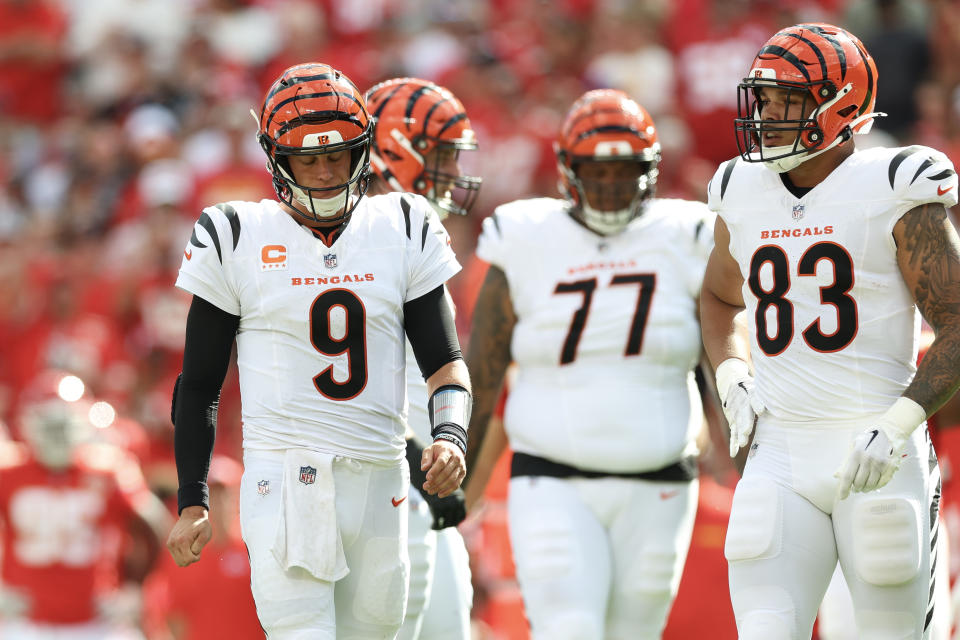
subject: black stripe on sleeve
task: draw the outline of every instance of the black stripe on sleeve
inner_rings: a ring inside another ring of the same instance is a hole
[[[231,225],[233,248],[235,250],[238,244],[241,230],[241,223],[236,209],[231,205],[224,203],[215,205],[225,216]]]
[[[896,173],[899,167],[907,157],[918,151],[918,147],[911,146],[904,149],[894,156],[890,163],[888,171],[888,177],[891,189],[895,188],[895,179]]]
[[[722,200],[729,182],[732,172],[736,163],[736,159],[733,159],[728,161],[723,174],[721,184],[720,196],[721,200]]]
[[[405,229],[407,238],[411,240],[411,225],[410,214],[411,206],[409,202],[405,196],[401,196],[401,208],[404,216],[405,224]]]

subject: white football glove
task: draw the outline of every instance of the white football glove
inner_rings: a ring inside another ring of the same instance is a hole
[[[14,619],[25,615],[30,607],[29,599],[26,595],[15,589],[0,585],[0,618]]]
[[[730,430],[730,456],[734,457],[740,448],[746,446],[759,416],[767,409],[754,391],[754,379],[750,374],[748,364],[739,358],[729,358],[721,363],[716,370],[717,389]]]
[[[886,485],[899,467],[903,457],[903,452],[912,433],[926,418],[925,412],[921,406],[914,401],[901,397],[877,422],[875,426],[868,428],[857,436],[845,461],[841,467],[834,475],[839,478],[838,493],[839,501],[847,498],[851,490],[865,492],[876,490]]]

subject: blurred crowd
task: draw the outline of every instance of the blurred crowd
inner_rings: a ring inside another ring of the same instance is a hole
[[[664,152],[658,194],[704,200],[707,182],[719,162],[736,155],[732,121],[736,111],[736,86],[762,42],[777,28],[803,21],[832,21],[859,35],[876,61],[880,73],[877,109],[890,114],[877,122],[870,136],[876,144],[928,144],[960,161],[960,2],[953,0],[441,0],[0,0],[0,431],[20,439],[20,408],[33,381],[52,368],[76,375],[108,412],[97,424],[99,435],[133,455],[151,492],[173,506],[176,488],[169,400],[181,362],[188,295],[172,287],[191,228],[203,207],[227,200],[257,200],[274,196],[251,112],[280,71],[297,61],[323,61],[344,72],[362,91],[390,76],[418,76],[448,87],[463,101],[478,136],[480,152],[462,155],[465,173],[484,177],[479,199],[469,217],[447,220],[464,271],[451,281],[463,342],[483,267],[472,257],[480,221],[502,202],[531,195],[556,195],[556,165],[552,145],[563,116],[575,98],[591,87],[622,88],[647,108],[656,122]],[[219,486],[236,484],[241,447],[239,395],[233,368],[222,395],[217,443]],[[478,580],[502,578],[507,568],[475,571]],[[189,602],[183,586],[159,593]],[[233,545],[229,562],[243,564],[245,555]]]

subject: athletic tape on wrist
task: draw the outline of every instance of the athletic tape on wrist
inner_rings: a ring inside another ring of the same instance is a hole
[[[905,397],[900,397],[883,415],[878,422],[878,426],[884,430],[891,442],[907,440],[916,428],[926,420],[926,411],[917,402]]]
[[[469,423],[472,407],[472,398],[470,392],[464,387],[457,385],[444,385],[437,389],[430,398],[428,404],[428,411],[431,427],[431,435],[435,440],[440,439],[449,441],[457,445],[465,454],[467,437],[466,427]]]

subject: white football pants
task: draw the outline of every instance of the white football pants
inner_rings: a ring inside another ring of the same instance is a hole
[[[677,590],[692,533],[699,488],[699,482],[656,482],[608,477],[594,479],[521,476],[511,478],[508,502],[510,537],[521,591],[534,640],[659,640]]]
[[[470,640],[470,617],[473,595],[469,558],[463,538],[455,526],[436,531],[431,529],[433,519],[428,506],[417,490],[411,488],[409,495],[409,524],[410,588],[405,619],[397,640]]]
[[[409,485],[409,471],[405,460],[386,466],[338,456],[333,463],[337,523],[350,573],[335,582],[320,580],[301,568],[283,569],[271,550],[277,534],[281,503],[284,451],[247,450],[244,454],[244,472],[241,483],[240,512],[243,537],[250,555],[252,590],[259,618],[269,640],[392,640],[400,629],[406,604],[409,566],[407,551],[407,492]],[[315,532],[299,531],[292,534],[308,536]]]
[[[940,471],[931,455],[925,429],[918,429],[909,443],[900,467],[889,484],[873,492],[851,493],[847,499],[837,502],[837,479],[834,475],[844,461],[854,438],[868,425],[783,425],[761,417],[743,476],[735,492],[725,546],[732,603],[741,640],[809,640],[820,603],[839,559],[851,593],[859,635],[862,640],[926,639],[933,613],[930,607],[936,553],[930,553],[937,534],[936,499]]]

